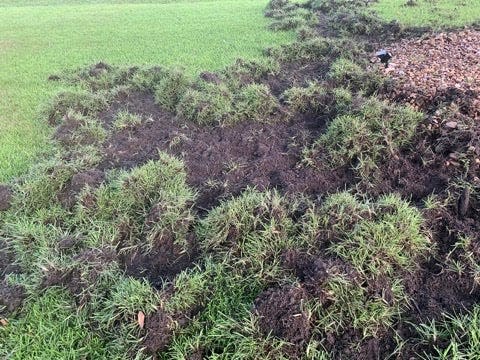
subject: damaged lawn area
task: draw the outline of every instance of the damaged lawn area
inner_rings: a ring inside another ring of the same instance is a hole
[[[456,88],[440,99],[401,96],[405,79],[370,60],[378,46],[389,43],[403,56],[402,49],[429,43],[410,38],[416,31],[380,20],[366,4],[344,0],[319,0],[292,3],[286,0],[271,0],[264,12],[273,31],[295,30],[298,39],[288,44],[270,46],[261,60],[239,59],[218,71],[204,71],[194,75],[176,66],[118,66],[103,62],[50,74],[49,81],[63,88],[41,107],[41,117],[52,126],[53,152],[15,182],[0,185],[0,357],[15,359],[59,358],[172,359],[476,359],[479,353],[480,279],[480,145],[474,87]],[[421,96],[421,81],[412,90]]]
[[[268,45],[284,43],[293,39],[293,33],[267,31],[268,22],[263,16],[263,9],[268,1],[247,0],[235,1],[226,0],[173,2],[161,0],[144,2],[136,1],[59,1],[0,1],[0,144],[0,181],[6,181],[25,172],[39,154],[50,150],[48,138],[51,129],[38,116],[38,106],[48,99],[59,88],[46,80],[49,75],[62,69],[83,66],[101,60],[116,64],[158,64],[182,66],[191,74],[204,70],[218,70],[241,56],[249,59],[261,57],[263,48]]]

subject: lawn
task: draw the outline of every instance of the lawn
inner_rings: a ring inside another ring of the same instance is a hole
[[[262,16],[267,0],[218,0],[184,1],[160,0],[156,1],[90,0],[0,0],[0,144],[0,181],[6,181],[24,172],[41,151],[48,151],[49,145],[47,140],[50,129],[37,118],[38,108],[56,89],[56,85],[48,82],[47,78],[51,73],[100,61],[116,64],[152,64],[183,65],[190,73],[218,69],[230,63],[237,57],[254,58],[261,56],[262,49],[268,45],[290,41],[293,37],[292,33],[270,31],[266,30],[267,20]]]
[[[431,26],[435,28],[448,27],[459,27],[470,24],[480,20],[480,0],[413,0],[409,6],[407,0],[381,0],[373,5],[373,8],[383,17],[389,20],[397,20],[406,25],[411,26]]]

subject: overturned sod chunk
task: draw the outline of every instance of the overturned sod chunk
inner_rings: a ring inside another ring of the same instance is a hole
[[[182,69],[172,69],[167,72],[163,77],[155,88],[155,97],[158,104],[163,107],[171,111],[175,111],[177,105],[187,90],[190,84],[190,80]]]
[[[190,88],[186,91],[179,103],[176,110],[179,115],[191,121],[204,125],[222,124],[228,122],[235,122],[234,118],[233,103],[233,95],[229,89],[223,84],[210,83],[201,81],[197,89]]]
[[[279,106],[278,101],[271,93],[269,87],[263,84],[251,84],[243,88],[235,104],[237,116],[242,119],[252,120],[262,122],[269,122],[272,116]]]
[[[423,114],[414,110],[408,106],[397,106],[371,98],[364,103],[359,110],[336,118],[330,123],[325,134],[318,139],[310,150],[305,153],[307,157],[315,157],[321,148],[326,150],[326,159],[334,167],[351,165],[360,177],[367,179],[373,174],[378,165],[387,158],[396,156],[402,148],[408,145],[415,133],[418,126],[423,118]]]
[[[358,221],[352,229],[347,229],[339,239],[330,246],[329,250],[350,262],[357,271],[368,276],[377,277],[384,274],[394,276],[395,272],[412,271],[418,257],[426,253],[430,245],[429,238],[423,233],[422,228],[423,219],[419,211],[394,194],[380,198],[376,203],[371,205],[371,216]]]
[[[263,277],[267,278],[274,275],[278,270],[278,259],[282,251],[294,245],[297,239],[293,236],[296,226],[291,216],[292,211],[296,204],[290,204],[276,192],[260,192],[248,188],[242,195],[225,202],[210,211],[207,217],[201,221],[198,231],[203,251],[213,252],[218,259],[223,259],[235,266],[239,266],[256,277]]]
[[[195,192],[186,185],[186,175],[182,161],[164,153],[160,153],[159,160],[149,162],[128,172],[121,173],[109,183],[102,185],[92,194],[95,205],[90,207],[80,206],[77,213],[79,221],[93,221],[102,223],[109,228],[114,227],[113,233],[118,233],[116,241],[120,241],[124,246],[153,248],[155,240],[161,238],[163,234],[172,234],[178,244],[187,245],[187,229],[192,218],[191,207],[195,198]],[[152,215],[155,222],[148,220]]]
[[[50,124],[54,125],[58,125],[62,119],[70,110],[87,116],[90,115],[95,115],[95,113],[107,107],[109,102],[111,99],[111,93],[104,91],[95,93],[87,90],[79,89],[77,90],[70,90],[59,92],[49,103],[45,105],[42,111]]]

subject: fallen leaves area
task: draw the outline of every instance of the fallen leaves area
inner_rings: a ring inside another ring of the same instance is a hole
[[[446,103],[453,104],[463,114],[476,120],[480,120],[480,31],[474,30],[465,30],[457,32],[443,33],[430,35],[419,39],[406,39],[392,45],[388,50],[393,56],[389,67],[385,68],[385,72],[396,81],[391,94],[396,100],[408,102],[414,106],[426,111],[438,108],[439,104]]]

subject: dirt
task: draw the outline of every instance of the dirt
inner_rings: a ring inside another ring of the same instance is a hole
[[[172,279],[181,271],[191,266],[196,258],[197,254],[195,243],[195,238],[193,234],[189,234],[189,247],[187,250],[175,243],[175,239],[172,235],[166,234],[157,239],[154,247],[146,253],[143,249],[137,249],[133,251],[120,251],[119,256],[120,261],[127,275],[139,278],[146,278],[155,287],[161,288],[165,280]]]
[[[286,286],[288,287],[267,290],[259,295],[254,304],[255,311],[259,318],[259,326],[261,331],[266,335],[270,334],[291,343],[284,347],[283,351],[292,358],[298,358],[305,348],[311,335],[312,329],[308,315],[304,309],[305,302],[308,301],[308,293],[301,287]]]
[[[8,210],[11,206],[13,199],[13,192],[9,186],[3,185],[0,184],[0,211],[4,211]]]
[[[142,343],[147,353],[153,355],[166,348],[173,336],[173,331],[176,325],[173,318],[163,310],[161,309],[146,318],[145,322],[146,336]]]
[[[368,184],[361,183],[358,188],[368,193],[372,196],[377,196],[394,192],[401,194],[403,198],[409,199],[416,204],[421,204],[421,201],[431,194],[438,194],[445,190],[454,171],[447,167],[445,158],[432,152],[422,136],[418,136],[412,148],[416,148],[418,151],[407,150],[381,164],[375,174],[374,180],[367,183]]]
[[[412,274],[402,274],[407,295],[411,298],[411,304],[405,311],[405,318],[417,323],[437,319],[445,312],[461,312],[479,303],[480,291],[470,275],[460,275],[444,269],[449,257],[460,258],[463,253],[453,250],[461,235],[469,235],[478,243],[480,209],[478,196],[469,190],[452,187],[452,180],[457,177],[474,187],[478,178],[480,162],[479,86],[479,32],[469,31],[428,36],[421,39],[406,39],[391,45],[389,49],[394,55],[392,65],[384,71],[395,80],[395,86],[383,94],[398,102],[407,102],[426,112],[427,116],[411,146],[381,163],[373,181],[364,182],[356,178],[349,165],[333,170],[320,164],[315,168],[302,164],[302,151],[323,133],[334,114],[295,114],[286,120],[284,116],[272,117],[269,123],[246,121],[230,126],[201,126],[184,120],[157,105],[151,92],[123,92],[97,117],[112,134],[101,146],[102,161],[95,168],[76,173],[57,196],[63,207],[71,209],[84,187],[98,187],[111,169],[129,169],[158,158],[158,152],[163,151],[182,159],[185,163],[188,184],[198,191],[198,199],[194,205],[197,215],[202,216],[224,199],[239,194],[247,187],[253,186],[260,190],[275,189],[286,195],[304,194],[318,202],[329,193],[348,188],[354,188],[374,198],[387,193],[398,193],[419,207],[426,217],[425,230],[432,234],[432,259],[424,260]],[[282,254],[281,266],[299,279],[297,285],[273,285],[258,295],[252,309],[259,318],[258,325],[265,336],[270,334],[289,343],[282,349],[291,360],[301,358],[312,336],[340,359],[384,359],[395,350],[394,331],[388,330],[374,338],[366,338],[358,331],[350,329],[339,335],[313,333],[315,319],[305,311],[305,302],[314,297],[327,308],[332,302],[322,286],[333,272],[355,276],[351,266],[325,253],[323,247],[314,253],[293,249]],[[82,291],[97,278],[109,263],[117,261],[128,276],[147,279],[157,289],[198,260],[197,240],[190,224],[177,224],[187,230],[187,248],[179,246],[173,233],[165,232],[155,238],[151,249],[138,248],[133,250],[121,241],[117,249],[86,249],[75,257],[76,266],[72,269],[49,269],[44,276],[42,287],[58,285],[66,287],[81,304],[89,300]],[[176,330],[188,323],[197,310],[193,309],[182,314],[170,314],[161,308],[146,317],[143,342],[146,352],[155,356],[168,346]],[[309,80],[324,80],[332,58],[283,65],[279,76],[266,76],[262,80],[278,98],[290,86],[305,86]],[[55,137],[64,147],[92,144],[93,139],[75,137],[82,122],[67,116],[56,131]],[[388,305],[394,300],[389,279],[381,278],[363,284],[371,296],[381,297]],[[22,303],[23,289],[0,284],[0,305],[4,302],[10,312]],[[118,112],[124,110],[141,116],[142,124],[114,131],[112,124]],[[457,205],[435,210],[424,209],[424,200],[434,193],[444,202],[450,197],[457,198]],[[58,239],[57,252],[67,253],[80,248],[83,238],[66,236]],[[0,185],[0,210],[9,209],[12,194],[10,189]],[[146,234],[158,218],[152,214],[161,212],[154,205],[145,222],[140,239],[146,240]],[[99,63],[88,69],[89,76],[100,77],[111,69],[108,64]],[[397,333],[407,339],[415,335],[411,327],[403,321],[395,325]],[[205,72],[199,75],[204,81],[219,84],[222,80],[218,74]],[[0,271],[11,265],[11,258],[0,248]],[[204,358],[203,349],[191,352],[191,359]],[[475,252],[476,261],[480,260],[480,251]],[[321,26],[323,32],[331,31]],[[248,77],[240,81],[250,82]]]
[[[67,208],[71,208],[75,204],[77,195],[79,195],[81,191],[87,187],[93,188],[97,188],[105,179],[105,173],[102,171],[94,169],[85,171],[74,174],[72,178],[65,185],[62,190],[58,193],[57,197],[60,202],[63,206]]]
[[[248,186],[255,186],[259,189],[275,188],[285,193],[293,193],[302,192],[308,194],[326,193],[344,187],[353,180],[349,170],[315,169],[300,165],[302,148],[305,144],[313,141],[325,129],[325,120],[320,118],[297,117],[286,122],[277,122],[270,124],[261,124],[254,122],[245,122],[229,127],[202,127],[176,118],[156,105],[152,94],[136,93],[125,99],[119,99],[108,111],[101,114],[106,123],[120,109],[126,109],[133,113],[139,114],[145,119],[150,119],[134,129],[117,132],[104,145],[104,158],[99,167],[102,170],[121,167],[127,169],[152,159],[156,159],[160,150],[182,158],[186,165],[189,184],[196,188],[200,193],[196,206],[200,209],[210,209],[225,197],[238,194]]]
[[[161,308],[152,314],[146,317],[145,324],[145,330],[146,334],[141,344],[147,354],[151,355],[154,359],[158,359],[158,354],[169,345],[175,331],[187,326],[193,317],[198,313],[199,309],[195,307],[180,314],[170,314]],[[201,350],[193,351],[189,358],[190,359],[203,359]]]
[[[6,243],[0,238],[0,316],[9,314],[20,308],[26,296],[24,288],[18,285],[10,285],[6,280],[6,275],[19,273],[21,269],[19,267],[15,262],[15,256],[8,248]]]

